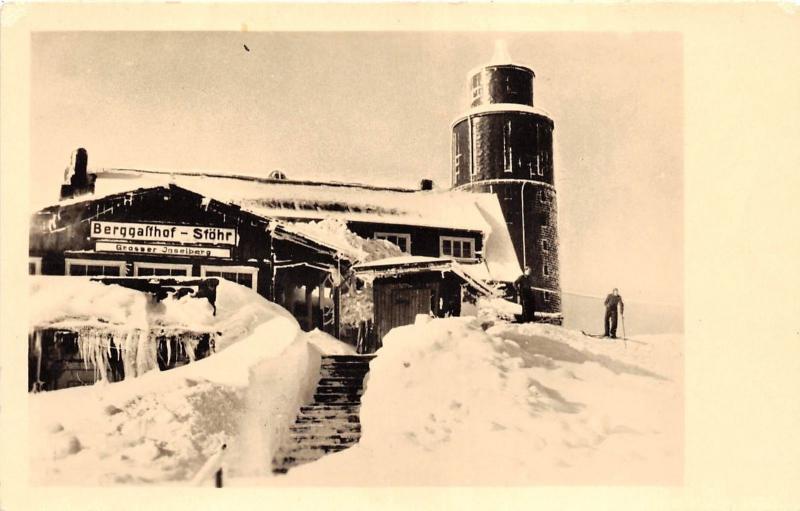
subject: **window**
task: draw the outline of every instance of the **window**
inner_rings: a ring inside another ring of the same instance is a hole
[[[472,99],[474,100],[480,97],[482,93],[481,80],[481,74],[477,74],[472,77]]]
[[[551,302],[551,298],[550,293],[545,291],[543,294],[543,297],[544,303],[549,303]]]
[[[546,264],[544,264],[543,267],[543,274],[544,276],[548,276],[550,275],[549,266]]]
[[[66,274],[72,276],[126,276],[125,261],[82,259],[66,259]]]
[[[42,257],[29,257],[29,261],[28,265],[29,275],[37,275],[41,274],[41,269]]]
[[[453,153],[454,177],[456,180],[460,172],[462,155],[460,151],[459,142],[459,136],[457,131],[453,131]]]
[[[411,243],[410,234],[401,233],[377,232],[374,234],[374,238],[388,241],[398,246],[403,252],[411,254],[410,247]]]
[[[549,251],[550,246],[548,240],[546,239],[542,239],[541,242],[541,246],[543,251]]]
[[[503,200],[506,201],[511,201],[513,198],[513,190],[509,187],[505,187],[503,191]]]
[[[550,201],[550,197],[547,191],[543,190],[539,190],[537,196],[538,194],[538,198],[541,203],[548,204]]]
[[[529,171],[531,177],[538,176],[543,176],[543,164],[541,160],[541,156],[536,154],[535,160],[535,164],[529,165]]]
[[[515,90],[513,85],[511,82],[511,76],[506,75],[504,80],[506,93],[510,96],[517,95],[517,91]]]
[[[504,165],[504,169],[507,174],[513,172],[513,151],[511,143],[511,122],[510,120],[505,123],[503,131],[503,143]]]
[[[134,276],[191,276],[192,266],[191,264],[154,263],[149,262],[134,262]]]
[[[257,280],[258,268],[247,266],[223,266],[203,265],[201,268],[201,278],[216,277],[221,278],[250,288],[256,291],[257,287]]]
[[[451,257],[457,260],[475,260],[474,243],[473,238],[452,237],[440,236],[440,257]]]

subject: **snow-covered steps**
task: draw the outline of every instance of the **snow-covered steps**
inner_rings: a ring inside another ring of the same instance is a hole
[[[363,393],[363,380],[369,369],[369,363],[375,355],[327,355],[322,357],[319,380],[313,402],[301,407],[294,424],[290,428],[290,436],[273,460],[273,473],[285,473],[294,466],[315,461],[328,453],[341,451],[358,442],[361,436],[360,413],[360,399]]]

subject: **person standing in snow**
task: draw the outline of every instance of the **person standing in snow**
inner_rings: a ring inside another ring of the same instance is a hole
[[[531,268],[526,266],[523,273],[515,282],[515,287],[522,306],[522,322],[534,322],[534,280]]]
[[[624,304],[617,288],[614,288],[611,294],[608,295],[605,300],[605,304],[604,335],[605,337],[616,338],[616,332],[618,320],[618,307],[620,315],[624,316]]]

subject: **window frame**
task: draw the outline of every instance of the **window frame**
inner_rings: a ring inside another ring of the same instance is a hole
[[[73,265],[92,266],[116,267],[120,269],[119,277],[126,277],[127,273],[126,260],[95,259],[65,258],[65,276],[81,276],[79,275],[72,275],[70,271]],[[82,275],[86,277],[90,275]]]
[[[511,120],[506,120],[503,126],[503,138],[502,136],[503,144],[504,168],[504,173],[514,173],[514,163],[513,150],[511,142],[511,131],[512,129]]]
[[[463,156],[461,152],[460,153],[459,135],[457,130],[453,130],[452,151],[452,159],[454,167],[454,178],[456,183],[460,175],[461,161]]]
[[[29,265],[34,263],[34,274],[29,271],[29,275],[41,275],[42,261],[42,257],[30,256],[28,261]],[[29,268],[30,270],[30,265]]]
[[[474,238],[466,237],[439,235],[439,251],[440,257],[444,257],[451,258],[457,261],[473,262],[477,260],[476,247],[475,248],[476,243]],[[453,242],[457,242],[461,243],[461,251],[463,255],[463,243],[468,242],[470,246],[470,252],[473,257],[462,257],[464,256],[457,257],[451,254],[449,255],[444,253],[444,241],[449,241],[451,245],[451,252],[453,252],[452,245],[453,247]]]
[[[411,237],[410,233],[401,233],[395,232],[382,231],[378,232],[373,232],[373,239],[382,239],[386,241],[392,241],[380,236],[393,236],[398,238],[402,238],[406,240],[407,251],[400,249],[405,253],[411,255]]]
[[[187,271],[185,276],[190,277],[192,276],[192,264],[180,263],[166,263],[142,261],[133,261],[133,276],[138,277],[140,268],[165,269],[183,269]],[[153,275],[145,277],[167,277],[165,276]],[[169,277],[174,277],[179,275],[169,275]]]
[[[476,73],[472,78],[471,82],[471,86],[472,100],[473,101],[479,98],[482,94],[482,78],[480,73]]]
[[[225,273],[223,272],[232,273],[246,273],[251,275],[251,284],[250,288],[257,292],[258,273],[260,269],[254,266],[238,265],[200,265],[200,278],[207,278],[207,271]],[[214,277],[213,278],[225,278],[223,277]]]
[[[535,154],[535,170],[533,165],[529,165],[529,173],[531,178],[540,177],[544,177],[544,172],[542,166],[542,159],[540,154]]]

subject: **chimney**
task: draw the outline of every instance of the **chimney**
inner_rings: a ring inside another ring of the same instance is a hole
[[[60,196],[60,200],[69,198],[94,192],[95,175],[89,175],[87,170],[88,158],[88,152],[83,148],[78,148],[72,155],[70,165],[65,171],[64,182],[61,187]]]
[[[420,183],[420,190],[425,191],[429,191],[433,189],[433,180],[429,179],[422,179]]]

